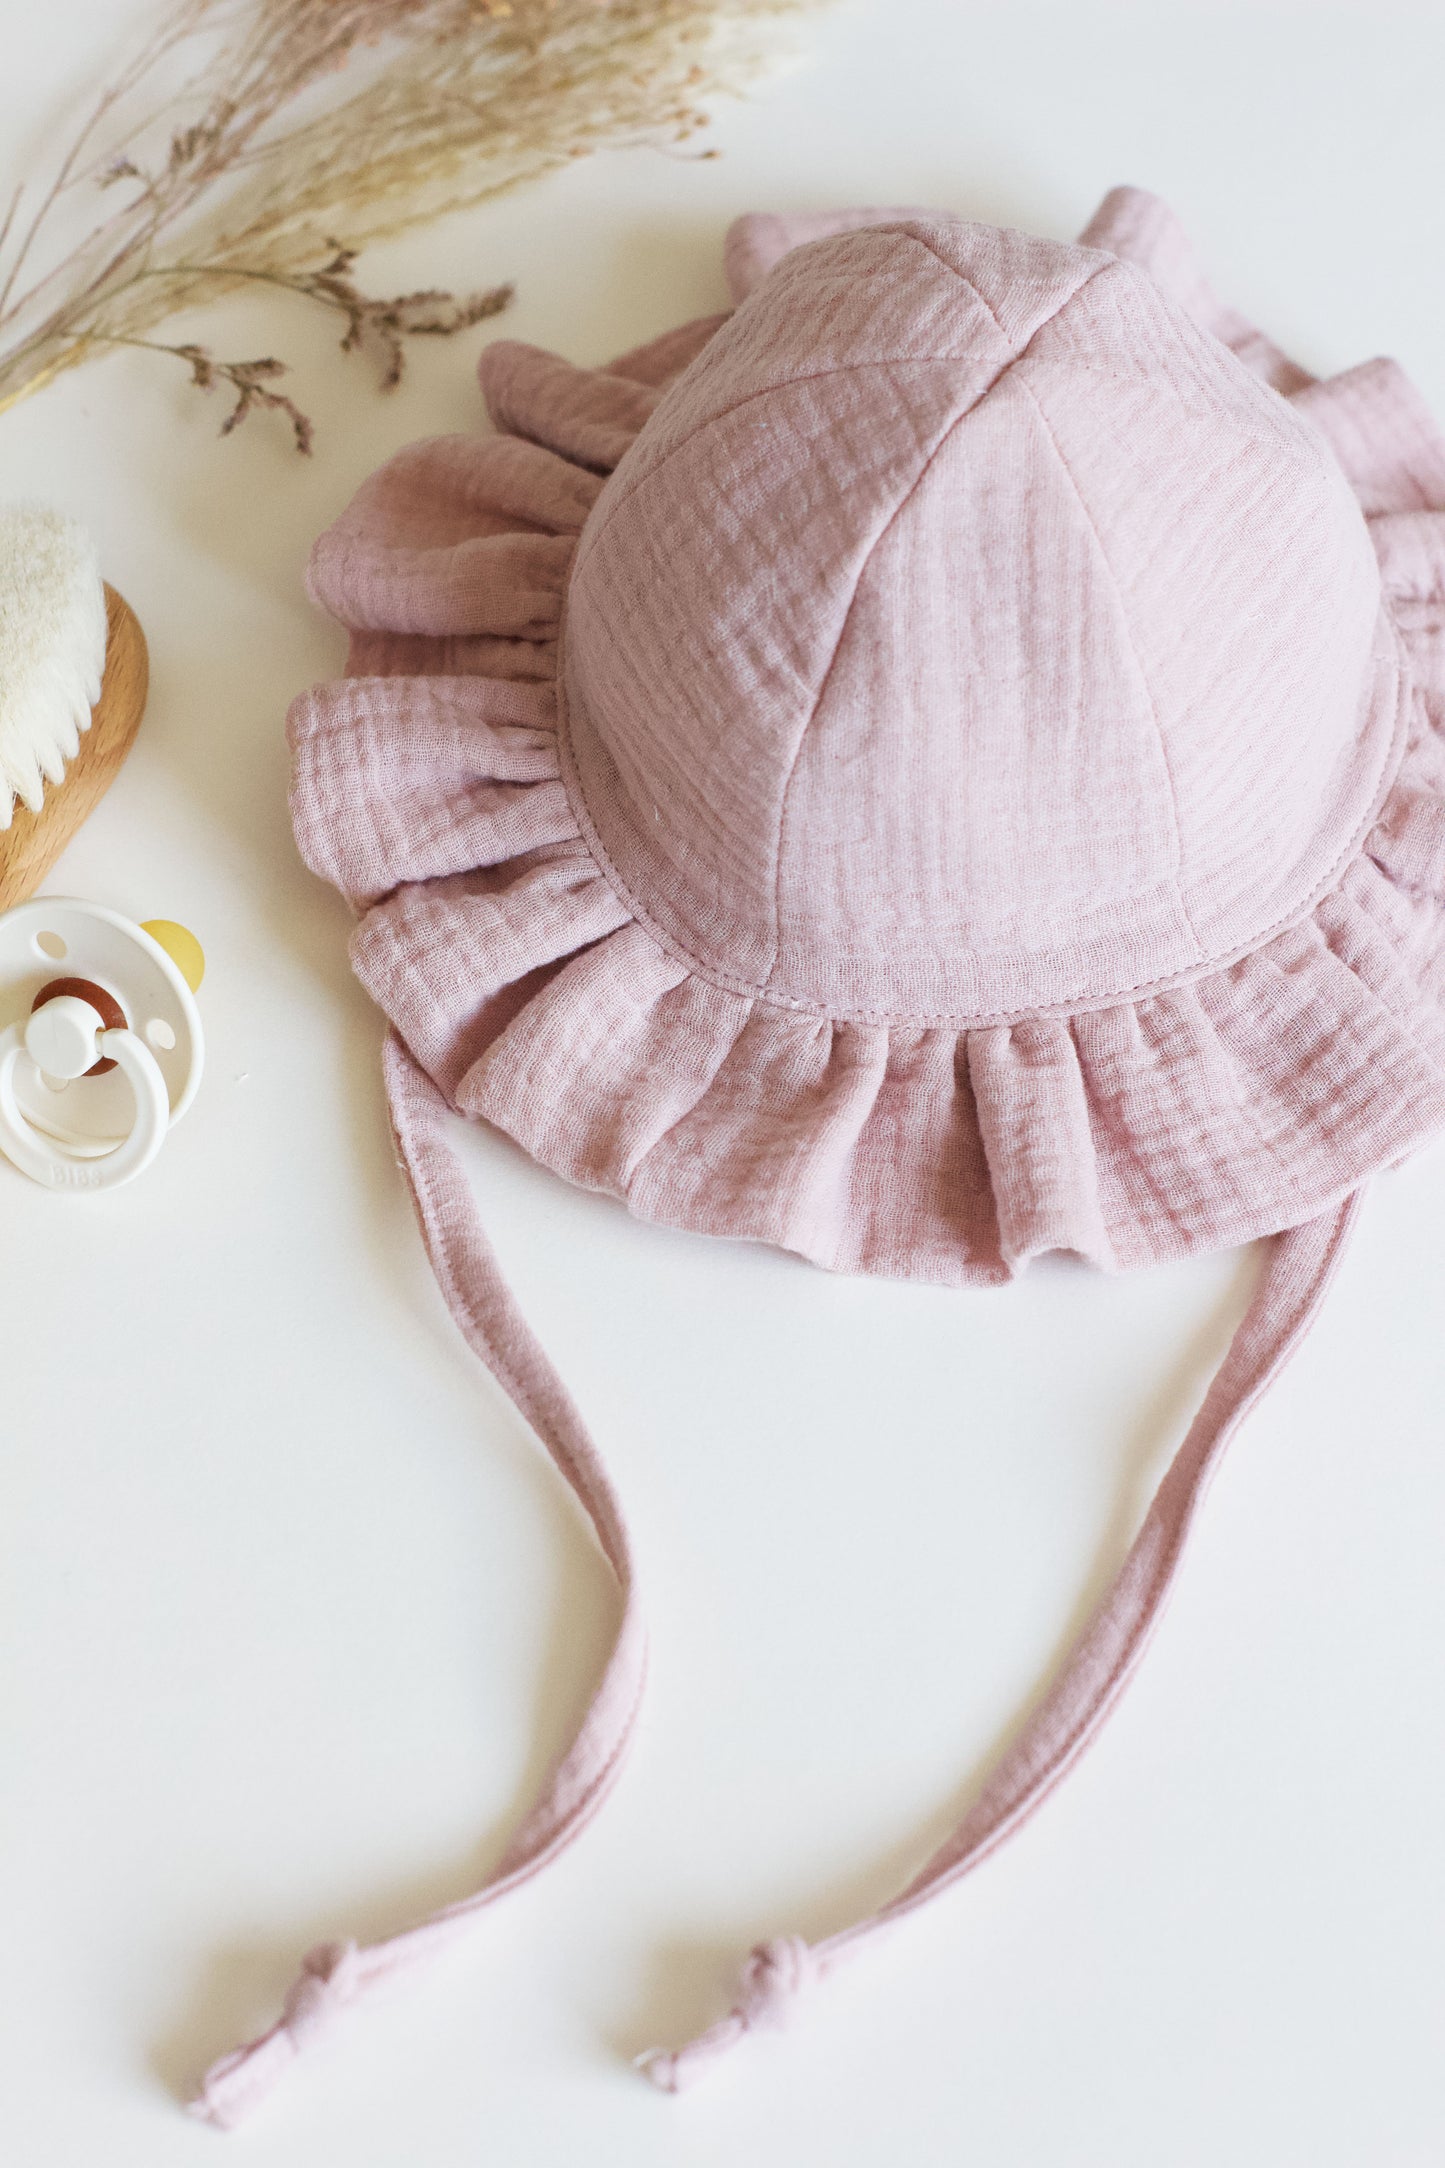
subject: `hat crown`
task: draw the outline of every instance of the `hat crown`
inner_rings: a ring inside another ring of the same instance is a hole
[[[838,1017],[973,1022],[1138,995],[1247,949],[1315,901],[1370,817],[1399,721],[1399,678],[1368,531],[1339,465],[1311,426],[1136,268],[1110,255],[975,224],[919,221],[822,240],[787,255],[666,397],[601,493],[579,543],[563,635],[564,729],[574,784],[610,871],[640,916],[704,974],[779,1002]]]

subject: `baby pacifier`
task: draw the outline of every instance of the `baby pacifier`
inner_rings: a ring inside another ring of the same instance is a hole
[[[203,1065],[203,1032],[194,994],[205,968],[200,945],[185,928],[165,920],[137,924],[107,907],[71,898],[39,897],[0,915],[0,1150],[19,1170],[49,1188],[91,1190],[119,1186],[147,1167],[196,1094]]]

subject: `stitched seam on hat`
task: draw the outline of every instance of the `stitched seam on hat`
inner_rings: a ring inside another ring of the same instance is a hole
[[[843,364],[780,380],[738,399],[731,405],[707,417],[626,488],[607,507],[605,517],[590,534],[585,523],[579,534],[579,544],[585,540],[586,548],[579,558],[577,570],[600,540],[616,515],[681,453],[715,427],[760,400],[787,392],[798,386],[816,384],[841,376],[857,376],[901,370],[936,369],[967,358],[961,355],[943,354],[924,356],[903,356],[868,362]],[[1001,365],[1003,369],[1013,365],[1011,360]]]
[[[862,582],[874,556],[927,477],[933,465],[958,430],[974,411],[976,400],[952,416],[925,457],[908,488],[870,542],[856,572],[833,649],[809,711],[799,731],[780,801],[773,882],[773,955],[761,989],[766,992],[772,987],[781,952],[781,901],[784,837],[790,796],[808,733],[817,717],[840,654]]]
[[[1369,809],[1331,865],[1305,899],[1235,948],[1199,959],[1194,965],[1098,994],[1086,988],[1072,989],[1045,1003],[988,1012],[928,1012],[903,1015],[874,1009],[852,1009],[842,1012],[737,978],[698,956],[657,921],[633,891],[612,858],[590,813],[571,741],[565,692],[560,673],[557,682],[562,777],[584,849],[618,899],[669,955],[688,965],[706,984],[803,1015],[896,1028],[942,1028],[963,1031],[1010,1027],[1020,1022],[1101,1011],[1201,981],[1261,952],[1277,935],[1310,918],[1338,884],[1350,863],[1357,859],[1392,795],[1416,690],[1400,659],[1396,640],[1396,716]]]
[[[845,639],[861,585],[874,556],[908,506],[956,431],[1030,350],[1041,333],[1108,264],[1089,272],[1033,331],[1023,347],[994,376],[984,391],[976,394],[965,407],[953,415],[923,461],[913,480],[868,546],[857,571],[834,646],[808,715],[799,731],[783,789],[779,812],[773,884],[773,954],[762,988],[771,990],[781,952],[781,900],[784,837],[789,799],[807,735],[818,714]],[[950,265],[925,241],[919,242],[974,295],[1005,338],[1003,327],[988,301],[966,276]],[[1029,395],[1035,407],[1039,404],[1030,390]]]
[[[1095,548],[1116,599],[1127,645],[1148,703],[1168,793],[1175,847],[1173,886],[1178,907],[1195,948],[1196,961],[1204,961],[1205,951],[1182,887],[1183,837],[1177,790],[1157,704],[1136,643],[1126,607],[1123,592],[1091,510],[1080,489],[1042,403],[1026,378],[1020,377],[1020,384],[1032,404],[1056,459],[1093,537]]]
[[[1397,669],[1397,716],[1370,809],[1321,880],[1302,902],[1231,950],[1205,957],[1192,966],[1104,992],[1079,987],[1042,1004],[985,1012],[915,1012],[904,1015],[873,1009],[835,1010],[736,978],[713,963],[700,958],[658,922],[636,896],[612,858],[590,814],[567,731],[565,698],[559,681],[559,742],[564,751],[563,775],[582,844],[602,878],[629,913],[669,955],[688,966],[705,984],[807,1017],[877,1025],[890,1029],[950,1029],[961,1033],[1107,1010],[1200,982],[1262,952],[1280,934],[1312,917],[1359,855],[1392,792],[1397,761],[1391,759],[1403,743],[1412,687]]]
[[[957,266],[949,261],[936,246],[919,233],[909,235],[933,257],[941,267],[967,288],[985,311],[1006,340],[1008,336],[996,311],[976,284]],[[1087,273],[1080,281],[1034,329],[1017,359],[1032,341],[1075,297],[1104,266],[1097,266]]]
[[[581,534],[586,546],[574,569],[578,570],[622,507],[675,457],[706,432],[755,401],[797,386],[825,381],[836,376],[900,368],[931,367],[967,359],[966,353],[948,352],[922,356],[902,356],[863,363],[842,363],[765,386],[703,420],[608,506],[604,519],[592,535]],[[1044,329],[1097,277],[1118,266],[1114,258],[1093,267],[1033,330],[1024,346],[1001,364],[997,373],[975,397],[975,402],[993,389],[999,378],[1021,360]],[[976,286],[919,234],[909,232],[907,236],[925,250],[936,262],[972,293],[1008,343],[997,314]]]
[[[870,542],[857,569],[834,646],[808,714],[798,733],[780,800],[773,880],[773,954],[761,988],[771,990],[779,962],[781,949],[781,901],[784,839],[789,801],[806,739],[819,711],[845,639],[861,585],[874,556],[901,517],[956,431],[1027,353],[1044,330],[1108,264],[1089,272],[1030,334],[1023,347],[1001,366],[987,386],[952,416],[925,457],[908,488]],[[912,236],[973,294],[1007,342],[1007,336],[993,308],[975,285],[917,236]]]

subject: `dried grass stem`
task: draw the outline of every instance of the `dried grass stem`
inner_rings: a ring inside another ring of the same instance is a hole
[[[421,219],[478,202],[607,144],[679,144],[697,131],[706,97],[743,88],[778,47],[778,28],[817,0],[183,0],[98,97],[43,188],[16,188],[0,225],[0,413],[99,349],[126,346],[171,353],[237,392],[227,429],[258,407],[284,408],[303,450],[310,439],[290,401],[269,386],[282,364],[194,362],[201,349],[149,336],[175,311],[251,283],[281,288],[345,316],[344,348],[373,348],[385,387],[400,379],[407,337],[454,333],[503,307],[511,289],[499,285],[458,299],[440,290],[375,300],[350,277],[359,248]],[[95,190],[120,191],[119,201],[68,246],[50,245],[61,216]]]

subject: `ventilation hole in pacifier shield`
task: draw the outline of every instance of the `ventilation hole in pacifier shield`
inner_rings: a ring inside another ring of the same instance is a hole
[[[35,936],[35,946],[38,951],[53,961],[62,961],[68,953],[67,943],[62,936],[52,930],[43,930]]]
[[[161,1051],[172,1051],[177,1043],[176,1034],[172,1026],[162,1018],[151,1018],[145,1026],[145,1036],[151,1046]]]

